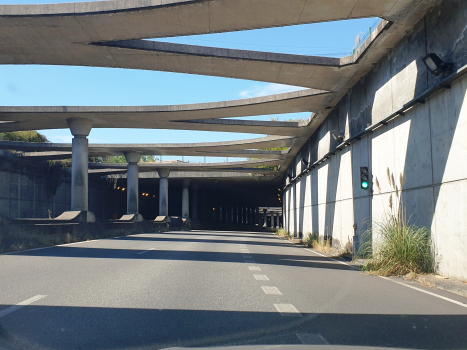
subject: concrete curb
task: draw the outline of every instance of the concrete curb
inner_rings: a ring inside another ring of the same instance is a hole
[[[448,279],[445,279],[441,277],[437,277],[432,275],[419,275],[415,280],[424,286],[441,290],[456,294],[461,296],[467,298],[467,283]]]

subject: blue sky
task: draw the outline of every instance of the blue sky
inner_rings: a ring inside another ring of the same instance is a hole
[[[0,67],[0,105],[10,106],[103,105],[159,105],[207,102],[245,98],[297,90],[301,88],[252,81],[174,73],[102,68],[53,66],[17,66],[5,65]],[[341,57],[351,53],[358,32],[367,32],[369,27],[374,24],[375,18],[362,19],[227,33],[170,38],[157,40],[178,43],[207,46],[296,54]],[[258,137],[263,135],[207,132],[163,130],[121,129],[93,129],[89,138],[93,143],[154,143],[187,142],[203,142],[240,139]],[[70,130],[41,130],[52,142],[69,142],[71,138]],[[0,4],[37,4],[45,1],[23,0],[0,0]],[[298,117],[309,118],[309,112],[277,116],[283,119]],[[270,115],[250,118],[269,120]],[[184,160],[199,161],[192,156]],[[164,159],[180,159],[180,157],[164,157]],[[50,1],[46,3],[72,1]]]

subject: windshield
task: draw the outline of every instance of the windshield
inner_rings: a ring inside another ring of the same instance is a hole
[[[0,349],[147,349],[229,347],[254,349],[274,347],[448,349],[467,349],[467,241],[465,231],[467,184],[465,167],[466,143],[467,40],[465,36],[467,5],[460,1],[365,0],[242,0],[94,1],[84,2],[0,0]]]

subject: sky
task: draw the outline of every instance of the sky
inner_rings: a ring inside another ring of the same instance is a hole
[[[112,106],[163,105],[211,102],[262,96],[298,90],[303,88],[262,82],[176,73],[104,68],[30,65],[2,65],[0,69],[0,106]],[[206,46],[293,54],[341,57],[351,54],[358,32],[366,33],[377,19],[376,18],[330,22],[237,32],[158,39],[159,41]],[[89,137],[90,143],[174,143],[224,141],[260,137],[265,135],[198,131],[126,129],[93,129]],[[40,131],[52,142],[71,142],[72,136],[68,129]],[[0,4],[30,4],[68,2],[73,1],[0,0]],[[272,115],[282,120],[294,118],[310,118],[310,113]],[[258,116],[245,119],[270,120],[271,116]],[[185,161],[205,161],[194,157],[184,157]],[[182,158],[165,156],[163,160]],[[207,161],[220,161],[213,157]]]

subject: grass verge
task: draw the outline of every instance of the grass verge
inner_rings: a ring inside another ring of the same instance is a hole
[[[293,238],[292,234],[286,231],[285,229],[281,228],[276,231],[276,233],[279,237],[283,237],[287,239],[291,239]]]
[[[397,215],[388,214],[382,221],[374,223],[372,227],[364,234],[365,241],[360,248],[358,252],[359,257],[367,259],[361,270],[383,276],[400,276],[410,274],[433,273],[436,269],[436,262],[433,243],[431,239],[431,233],[429,229],[425,227],[421,227],[407,223]]]

